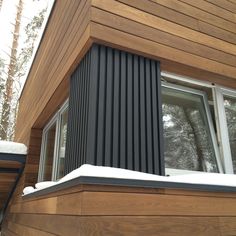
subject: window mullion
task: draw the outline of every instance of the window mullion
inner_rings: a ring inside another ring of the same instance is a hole
[[[229,174],[233,174],[234,173],[233,168],[231,152],[229,140],[229,137],[227,125],[226,115],[224,107],[224,102],[223,95],[220,88],[216,87],[214,90],[215,101],[216,115],[218,130],[219,135],[218,136],[220,141],[221,149],[223,156],[222,160],[224,165],[225,173]]]
[[[60,136],[60,128],[61,118],[61,114],[62,113],[58,112],[56,122],[56,126],[55,143],[54,150],[53,163],[52,176],[52,180],[55,181],[57,180],[57,170],[59,155]]]
[[[43,131],[42,140],[41,153],[40,158],[39,169],[38,182],[41,182],[43,178],[44,167],[45,155],[45,145],[47,142],[47,136],[45,130]]]
[[[216,159],[218,166],[219,172],[222,173],[223,173],[224,170],[223,169],[222,164],[220,158],[219,148],[218,147],[217,140],[213,125],[208,101],[206,94],[204,92],[203,96],[204,104],[206,111],[206,113],[210,130],[212,141],[214,148]]]

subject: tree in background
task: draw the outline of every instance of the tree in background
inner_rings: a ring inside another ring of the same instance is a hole
[[[12,102],[11,115],[10,119],[10,123],[8,127],[9,136],[9,140],[13,140],[14,136],[16,122],[18,107],[18,100],[22,86],[22,78],[24,78],[27,72],[28,68],[29,62],[31,59],[35,47],[35,43],[38,37],[45,15],[47,9],[43,9],[43,10],[39,12],[39,14],[33,17],[32,21],[28,24],[27,25],[24,30],[26,35],[26,39],[24,43],[24,47],[21,49],[19,54],[17,57],[17,61],[15,67],[15,72],[13,88],[14,92]]]
[[[0,0],[0,11],[1,11],[3,0]]]
[[[20,28],[22,14],[23,6],[23,0],[19,0],[18,6],[17,7],[17,11],[13,35],[13,39],[11,49],[10,58],[10,62],[8,68],[7,77],[3,96],[2,113],[0,125],[0,136],[2,140],[6,140],[10,138],[11,139],[12,138],[8,136],[8,133],[9,125],[10,121],[11,105],[13,97],[13,86],[14,78],[16,70],[17,54],[18,45]]]
[[[5,81],[4,72],[5,74],[5,63],[3,59],[1,57],[0,59],[0,101],[1,101],[3,93]],[[1,12],[3,1],[4,0],[0,0],[0,12]],[[2,112],[2,106],[0,106],[0,115]]]
[[[232,158],[234,171],[236,171],[236,100],[233,98],[225,96],[224,99],[224,103],[226,116],[227,120],[228,132],[230,144]]]
[[[0,97],[1,99],[2,92],[4,89],[4,77],[5,67],[5,63],[3,59],[1,57],[0,59]]]
[[[21,50],[17,58],[16,71],[16,79],[20,84],[20,79],[24,76],[27,70],[27,66],[29,61],[30,61],[32,55],[35,47],[35,43],[42,25],[45,15],[47,9],[43,9],[43,10],[39,12],[39,14],[33,17],[32,21],[28,24],[27,25],[24,30],[27,38],[26,39],[24,43],[24,47]],[[21,88],[21,83],[20,86]]]
[[[42,25],[45,16],[46,10],[45,8],[29,22],[24,29],[26,37],[23,48],[19,49],[18,44],[21,20],[23,5],[23,0],[19,0],[19,3],[17,9],[17,13],[14,30],[14,34],[10,56],[10,61],[7,72],[4,72],[5,68],[4,61],[0,60],[0,98],[1,102],[0,107],[0,112],[1,116],[0,123],[0,140],[13,140],[14,136],[15,126],[18,104],[18,100],[22,86],[22,79],[26,74],[28,69],[28,65],[33,53],[35,47],[35,43]],[[5,80],[3,75],[1,76],[1,72],[2,74],[6,73]]]

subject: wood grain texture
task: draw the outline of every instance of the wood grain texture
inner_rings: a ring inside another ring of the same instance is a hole
[[[81,211],[82,197],[80,193],[75,193],[77,194],[70,194],[42,199],[35,200],[33,201],[21,202],[14,204],[11,205],[10,212],[15,213],[27,213],[48,214],[57,214],[80,215]]]
[[[14,179],[18,176],[17,175],[16,173],[0,173],[0,181],[5,182],[9,182],[7,181],[11,182],[12,180],[16,180]],[[7,161],[6,163],[8,164]],[[1,162],[2,164],[2,161]]]
[[[224,30],[230,31],[234,33],[236,33],[236,24],[228,21],[223,18],[219,15],[217,16],[205,11],[201,10],[186,3],[184,3],[180,1],[168,0],[164,1],[158,0],[150,0],[156,3],[171,9],[175,11],[175,12],[179,12],[182,13],[199,20],[200,22],[204,22],[209,25],[213,25]],[[200,5],[198,2],[198,6]],[[127,0],[122,0],[125,1]],[[209,34],[211,33],[210,31]]]
[[[204,218],[190,217],[149,217],[145,216],[133,217],[127,216],[123,217],[117,216],[87,217],[65,216],[39,215],[17,214],[12,219],[15,223],[31,227],[35,227],[36,229],[40,229],[44,228],[44,230],[57,235],[133,235],[191,235],[220,235],[219,222],[219,218],[208,217]],[[169,221],[169,228],[166,228],[166,222]]]
[[[40,213],[49,214],[56,214],[57,208],[57,197],[52,197],[54,198],[51,198],[39,200],[36,202],[28,202],[24,203],[20,202],[15,204],[12,204],[10,207],[10,212],[15,213],[21,213],[19,212],[25,213],[29,213],[42,214]]]
[[[215,5],[227,10],[233,13],[236,13],[236,5],[233,3],[227,0],[205,0],[214,4],[215,4]]]
[[[236,48],[235,40],[231,43],[204,32],[200,32],[200,28],[198,30],[184,26],[176,22],[164,19],[158,15],[158,9],[154,7],[156,3],[149,1],[141,1],[140,4],[136,4],[135,1],[123,0],[119,1],[93,0],[91,12],[91,35],[96,42],[108,45],[156,59],[161,61],[161,67],[175,73],[184,74],[188,74],[197,79],[203,79],[226,86],[235,87],[235,58]],[[198,27],[210,27],[213,34],[216,26],[202,21],[198,23]],[[218,28],[219,32],[224,35],[221,28]],[[227,62],[231,58],[232,62]],[[235,36],[235,33],[230,32]]]
[[[203,70],[192,67],[178,63],[179,62],[171,62],[167,60],[163,60],[161,66],[161,70],[166,72],[170,72],[174,74],[180,75],[184,75],[190,78],[205,81],[227,87],[229,87],[235,90],[236,86],[235,79],[221,75]]]
[[[231,22],[236,23],[236,18],[235,14],[219,6],[215,5],[212,3],[208,2],[205,0],[197,0],[199,1],[191,0],[180,0],[180,1],[195,7],[195,8],[200,9],[204,11],[227,20]],[[234,1],[236,0],[232,0],[230,1]]]
[[[221,63],[215,62],[195,55],[191,55],[191,60],[189,60],[190,54],[180,50],[163,45],[159,43],[154,42],[150,42],[149,40],[142,38],[123,32],[117,30],[106,26],[95,23],[91,24],[91,33],[98,42],[106,44],[111,46],[113,43],[117,44],[121,48],[129,48],[130,51],[136,52],[141,50],[145,47],[146,53],[150,55],[152,54],[154,58],[161,61],[163,57],[186,65],[192,65],[199,68],[199,69],[211,71],[215,73],[221,73],[226,76],[230,77],[232,75],[236,75],[236,67],[228,66]]]
[[[4,230],[4,232],[0,235],[5,236],[17,236],[19,235],[13,232],[8,229]]]
[[[223,8],[213,4],[213,3],[208,2],[205,0],[200,0],[196,1],[192,0],[180,0],[180,1],[190,5],[191,6],[196,7],[194,8],[200,9],[204,11],[214,15],[222,18],[231,22],[236,23],[236,19],[235,14]],[[234,1],[236,0],[232,0],[230,1]]]
[[[236,216],[236,199],[234,198],[229,200],[224,198],[207,197],[191,196],[181,196],[157,195],[136,194],[108,193],[104,193],[100,192],[94,193],[85,192],[83,198],[84,200],[82,206],[82,214],[89,215],[180,215],[193,215],[218,216],[223,215],[232,216]]]
[[[201,44],[199,44],[189,40],[186,40],[182,38],[162,31],[142,24],[128,19],[123,17],[121,17],[105,11],[103,11],[97,8],[91,8],[91,16],[93,21],[122,31],[136,35],[141,38],[145,38],[145,39],[178,49],[184,52],[186,52],[216,61],[222,63],[222,58],[226,58],[223,64],[227,64],[236,67],[236,55],[229,55],[219,50],[214,49]],[[127,26],[124,28],[124,24]]]
[[[14,169],[15,168],[16,169],[21,167],[21,163],[20,163],[16,161],[7,161],[1,160],[0,163],[0,168],[13,168]],[[0,178],[1,180],[1,176]]]
[[[0,212],[3,207],[4,207],[10,193],[17,177],[17,173],[0,173]],[[17,168],[21,167],[21,163],[19,166],[18,162],[14,163],[16,162],[11,163],[13,162],[4,161],[0,161],[0,167],[9,168]]]
[[[50,233],[49,233],[42,230],[43,229],[39,230],[35,229],[28,226],[28,227],[18,224],[12,222],[8,222],[8,226],[9,230],[16,234],[16,235],[23,236],[31,236],[35,235],[46,236],[50,236],[55,235]]]
[[[93,0],[92,5],[96,7],[118,15],[138,22],[161,30],[181,37],[187,39],[191,40],[198,43],[230,53],[235,55],[236,51],[235,45],[205,34],[195,30],[182,26],[178,24],[161,18],[149,13],[151,6],[149,6],[147,12],[147,9],[143,10],[142,11],[138,9],[138,5],[135,7],[131,7],[125,4],[120,3],[114,0]],[[146,3],[145,7],[146,9],[148,5]]]
[[[236,216],[236,196],[226,197],[217,194],[208,196],[192,195],[190,192],[189,195],[178,194],[158,193],[154,194],[150,193],[110,192],[82,191],[58,196],[21,202],[11,205],[10,213],[50,214],[77,215],[157,215],[175,215],[182,216],[186,215],[190,216]]]
[[[220,217],[219,220],[221,232],[221,235],[235,235],[236,233],[236,217]]]
[[[118,1],[136,8],[142,11],[144,10],[156,16],[172,22],[194,30],[223,40],[232,43],[236,43],[236,35],[235,37],[236,29],[236,24],[223,19],[219,16],[214,15],[201,10],[179,1],[169,0],[165,1],[155,0],[148,1],[140,0],[138,6],[135,1],[127,0],[120,0]]]
[[[33,197],[16,204],[12,203],[10,211],[5,220],[3,226],[3,233],[10,231],[18,235],[51,235],[83,235],[81,236],[93,235],[183,235],[235,235],[236,233],[236,215],[235,207],[236,195],[232,193],[225,194],[225,198],[220,192],[212,194],[188,190],[188,192],[181,190],[168,189],[168,194],[164,191],[160,192],[154,189],[111,186],[81,185],[76,189],[66,189],[52,197],[45,195],[43,199]]]

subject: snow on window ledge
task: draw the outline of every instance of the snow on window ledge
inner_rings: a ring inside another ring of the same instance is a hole
[[[236,187],[236,175],[229,174],[209,173],[190,174],[174,176],[162,176],[151,174],[135,171],[125,169],[110,167],[99,166],[95,166],[87,164],[85,164],[78,168],[74,170],[65,176],[57,182],[51,181],[47,181],[35,184],[35,189],[31,186],[26,187],[23,191],[23,195],[27,195],[34,192],[67,182],[69,183],[72,180],[82,176],[91,177],[98,177],[116,179],[139,180],[168,182],[175,183],[180,183],[202,185],[210,185],[232,187]]]
[[[13,142],[7,141],[0,141],[0,153],[17,154],[21,154],[26,155],[27,153],[27,148],[24,144],[20,143]]]

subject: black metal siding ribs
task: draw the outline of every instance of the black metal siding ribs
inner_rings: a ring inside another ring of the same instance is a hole
[[[159,62],[126,52],[99,45],[93,45],[92,47],[78,66],[71,78],[70,90],[67,145],[66,150],[66,168],[65,172],[67,173],[85,163],[102,166],[108,166],[117,167],[156,174],[164,174],[162,126],[161,104],[160,97],[160,69]]]

